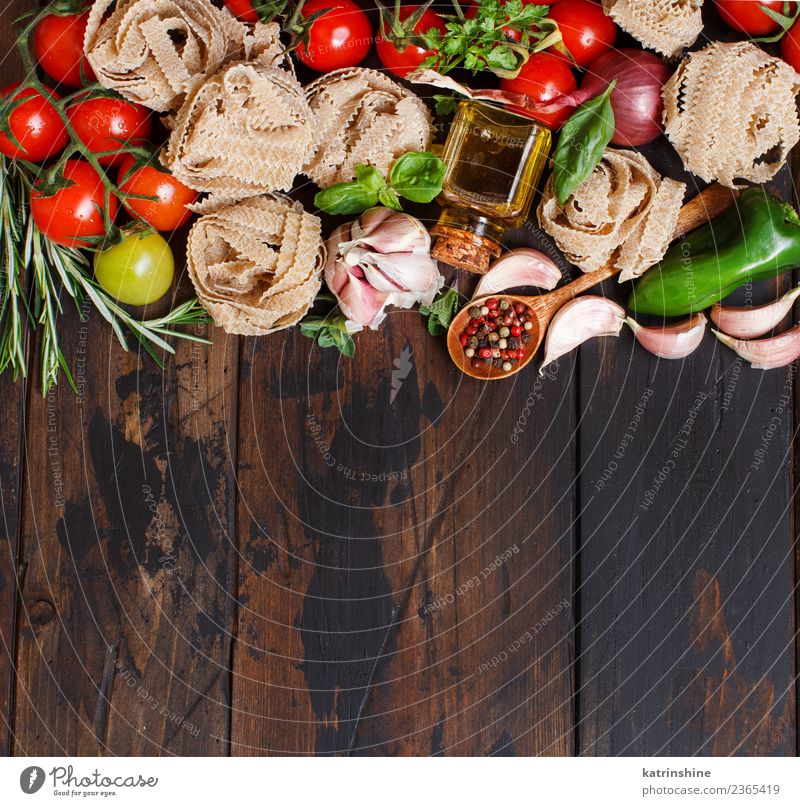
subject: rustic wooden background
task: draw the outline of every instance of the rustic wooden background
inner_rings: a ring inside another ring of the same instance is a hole
[[[256,341],[209,330],[213,347],[181,344],[165,370],[120,349],[106,324],[89,308],[64,314],[65,352],[80,388],[77,397],[64,383],[43,399],[35,370],[25,385],[0,377],[5,418],[0,434],[0,487],[3,523],[0,553],[0,754],[96,754],[663,755],[719,754],[794,755],[797,750],[797,642],[795,506],[795,370],[752,371],[708,334],[700,350],[683,362],[660,361],[635,347],[630,333],[587,344],[539,380],[533,368],[504,383],[481,384],[458,376],[441,340],[429,336],[416,312],[393,311],[381,331],[359,335],[354,361],[315,347],[295,330]],[[7,6],[1,32],[4,84],[18,74],[8,22],[27,4],[18,0]],[[646,152],[658,168],[680,177],[676,157],[663,141]],[[411,366],[392,400],[392,371],[405,353]],[[545,244],[531,227],[512,235],[511,242]],[[756,304],[791,281],[752,288]],[[793,195],[788,169],[774,185],[786,197]]]

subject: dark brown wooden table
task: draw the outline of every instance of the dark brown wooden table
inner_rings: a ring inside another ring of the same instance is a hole
[[[80,388],[77,397],[64,382],[43,399],[35,370],[24,385],[0,377],[4,422],[0,434],[1,545],[0,550],[0,754],[87,754],[794,755],[797,750],[797,641],[795,503],[795,370],[753,371],[708,334],[700,350],[683,362],[658,361],[634,345],[631,334],[588,343],[539,380],[533,367],[508,382],[483,384],[458,377],[441,340],[429,336],[416,312],[393,311],[380,332],[360,334],[353,361],[315,347],[295,330],[260,339],[231,337],[212,329],[213,347],[181,344],[163,372],[147,359],[123,351],[93,308],[64,313],[65,352]],[[646,151],[656,167],[681,177],[676,157],[662,141]],[[791,279],[752,288],[755,303],[768,299]],[[511,243],[545,243],[531,226],[512,236]],[[793,193],[788,168],[774,185],[786,197]],[[2,63],[6,81],[18,70],[12,53]],[[26,5],[16,0],[4,21]]]

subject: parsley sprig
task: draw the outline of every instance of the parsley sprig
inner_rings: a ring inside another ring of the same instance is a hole
[[[436,69],[441,75],[462,66],[474,74],[485,69],[503,77],[514,77],[530,53],[542,49],[551,33],[551,25],[543,24],[550,6],[542,4],[524,5],[523,0],[479,0],[474,16],[467,18],[461,13],[447,16],[445,33],[435,28],[421,35],[425,46],[436,52],[423,62],[422,67]],[[509,30],[519,35],[519,41],[513,41],[506,35]]]

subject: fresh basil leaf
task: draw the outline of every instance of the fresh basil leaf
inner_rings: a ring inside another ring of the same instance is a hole
[[[420,306],[419,310],[422,315],[428,317],[427,327],[430,335],[440,335],[446,332],[460,305],[460,294],[453,288],[449,288],[428,306]]]
[[[325,316],[306,316],[300,323],[300,331],[302,335],[314,339],[321,348],[335,347],[343,354],[349,357],[353,357],[355,350],[355,343],[350,333],[346,329],[346,319],[343,314],[332,312]]]
[[[614,133],[615,124],[614,115],[610,100],[610,96],[616,84],[616,80],[611,82],[605,92],[581,105],[566,122],[562,128],[553,158],[552,185],[558,203],[564,205],[572,193],[591,173],[601,160],[605,149]]]
[[[318,192],[315,196],[314,202],[318,209],[332,215],[359,214],[373,206],[378,202],[378,191],[369,188],[356,181],[340,183]]]
[[[386,185],[378,192],[378,199],[383,206],[396,211],[402,211],[402,207],[397,193],[391,186]]]
[[[445,168],[445,164],[440,158],[429,152],[407,152],[395,161],[389,173],[389,182],[393,189],[401,196],[413,202],[424,203],[431,202],[441,191]]]
[[[356,180],[361,186],[370,191],[377,193],[385,184],[384,178],[375,166],[359,164],[355,166]]]

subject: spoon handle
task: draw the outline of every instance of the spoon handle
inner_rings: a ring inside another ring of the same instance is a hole
[[[715,183],[710,185],[681,208],[673,235],[672,240],[682,237],[686,233],[715,218],[732,206],[739,193]],[[584,274],[565,286],[543,296],[521,298],[529,305],[537,304],[540,308],[544,304],[548,308],[559,308],[569,300],[621,271],[612,264],[591,272]]]

